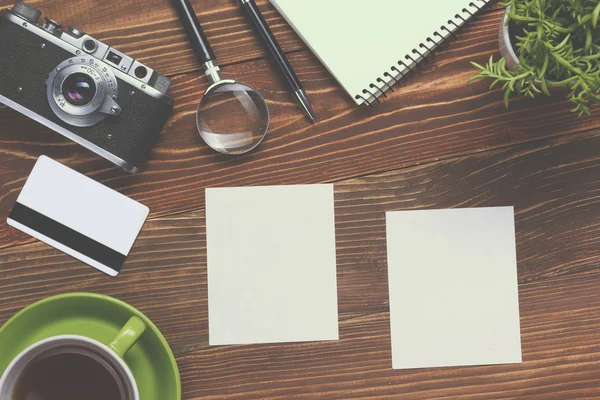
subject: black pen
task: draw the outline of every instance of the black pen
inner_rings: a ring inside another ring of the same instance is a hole
[[[313,123],[316,121],[313,110],[311,106],[304,90],[294,71],[267,24],[262,15],[254,0],[238,0],[243,11],[265,43],[270,53],[277,63],[281,71],[285,77],[299,103],[302,107],[304,111]]]

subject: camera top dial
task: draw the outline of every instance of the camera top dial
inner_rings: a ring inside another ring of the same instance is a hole
[[[96,125],[109,115],[119,115],[122,111],[117,102],[117,81],[110,67],[94,57],[85,55],[71,58],[64,61],[51,72],[47,81],[47,95],[50,106],[56,115],[64,121],[73,126],[86,127]]]

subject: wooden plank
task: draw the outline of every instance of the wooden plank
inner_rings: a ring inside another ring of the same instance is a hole
[[[100,40],[141,61],[165,75],[171,76],[200,70],[200,66],[196,60],[174,9],[169,0],[134,0],[110,2],[99,2],[92,0],[86,0],[65,2],[56,0],[32,0],[28,2],[42,11],[44,16],[48,16],[65,26],[74,25]],[[227,65],[266,57],[266,52],[239,9],[236,0],[190,0],[200,20],[221,65]],[[256,0],[259,7],[282,48],[287,52],[307,49],[304,44],[271,4],[268,0]],[[12,6],[15,0],[0,0],[0,11]],[[477,33],[471,30],[469,35],[476,37]],[[497,10],[497,4],[491,11]]]
[[[202,211],[151,220],[146,224],[119,278],[109,278],[39,242],[0,250],[0,324],[25,305],[49,295],[72,291],[90,291],[114,295],[141,309],[161,328],[179,358],[186,400],[205,398],[233,399],[334,398],[388,397],[484,399],[524,397],[538,399],[590,398],[600,390],[600,296],[600,252],[596,244],[600,225],[600,168],[596,149],[600,144],[600,131],[551,139],[502,150],[495,150],[337,183],[335,187],[339,303],[341,326],[341,342],[250,346],[208,347],[205,229]],[[488,206],[515,205],[524,357],[524,365],[401,371],[392,371],[390,357],[384,211],[403,209]]]
[[[414,143],[422,143],[431,135],[448,135],[437,130],[445,112],[455,113],[457,105],[439,115],[435,112],[438,99],[449,105],[450,92],[457,87],[463,88],[466,77],[473,72],[465,61],[468,57],[482,58],[497,48],[495,36],[499,12],[490,12],[475,20],[470,28],[459,34],[459,38],[449,49],[442,51],[417,80],[408,78],[406,87],[376,111],[357,108],[309,52],[296,53],[291,60],[299,66],[298,72],[307,87],[322,124],[309,126],[280,80],[273,78],[273,65],[263,60],[225,68],[224,75],[240,77],[262,90],[269,102],[273,118],[269,138],[276,139],[269,153],[265,153],[265,145],[258,154],[236,159],[215,155],[201,143],[195,133],[193,112],[207,80],[199,74],[178,76],[171,92],[177,103],[176,112],[158,144],[147,172],[137,177],[127,176],[82,148],[11,110],[0,108],[0,142],[2,154],[0,161],[0,248],[30,242],[28,237],[8,230],[4,221],[35,159],[41,154],[46,154],[147,203],[155,216],[183,212],[202,207],[202,197],[194,195],[198,189],[213,184],[216,177],[228,175],[227,182],[257,183],[256,175],[244,177],[242,171],[254,170],[269,183],[293,182],[304,183],[336,180],[411,164],[409,155],[395,150],[382,159],[377,154],[381,148],[392,148],[389,142],[400,140],[399,147],[405,146],[399,138],[405,135],[408,140],[419,129],[429,129]],[[65,22],[79,19],[110,32],[135,10],[142,8],[130,2],[111,5],[94,5],[94,13],[89,13],[89,6],[79,2],[66,5],[53,2],[34,3],[49,15],[65,15]],[[214,9],[226,14],[215,17],[216,24],[227,25],[232,13],[238,13],[233,2],[213,0],[202,9]],[[421,91],[434,89],[438,85],[445,87],[443,99],[432,90],[426,110],[422,106]],[[427,154],[415,158],[415,162],[429,161],[444,156],[428,149]],[[152,10],[167,7],[166,13],[173,13],[169,4],[151,2],[145,9]],[[587,126],[570,119],[571,131],[583,129]],[[333,164],[354,166],[346,174]],[[282,171],[272,171],[271,161],[283,166]],[[477,118],[473,113],[466,112],[458,119]],[[420,126],[420,118],[430,119],[428,126]],[[170,200],[165,201],[166,191],[178,192],[177,196],[167,195]],[[261,7],[268,9],[270,5],[263,0]],[[450,85],[447,74],[455,74]],[[503,145],[503,139],[496,137],[494,141]],[[153,15],[158,24],[163,16]],[[301,156],[305,160],[292,167]],[[408,124],[397,123],[408,117]],[[254,53],[243,57],[261,57]],[[496,107],[483,113],[496,112]],[[224,33],[224,41],[232,36]],[[484,147],[499,145],[486,143]],[[111,23],[110,16],[118,19]],[[215,44],[215,48],[228,46]],[[135,26],[136,18],[129,23]]]
[[[160,138],[145,172],[135,176],[128,175],[88,151],[9,109],[0,109],[0,147],[2,154],[0,162],[0,248],[28,242],[28,237],[8,231],[4,221],[37,157],[46,154],[148,205],[153,217],[203,208],[202,190],[208,186],[307,183],[334,181],[372,173],[589,129],[600,126],[600,119],[587,117],[579,119],[568,111],[572,106],[559,95],[552,98],[516,99],[509,110],[504,109],[499,91],[488,92],[486,81],[467,85],[466,79],[474,73],[468,59],[483,60],[498,49],[495,36],[487,33],[482,39],[465,35],[437,57],[434,62],[419,75],[410,78],[375,109],[358,108],[311,54],[305,51],[294,53],[291,59],[306,86],[319,120],[318,124],[310,125],[280,80],[273,78],[272,66],[263,59],[224,68],[224,76],[232,76],[259,88],[267,98],[272,117],[268,138],[254,153],[234,158],[217,154],[203,144],[196,133],[195,114],[197,103],[208,81],[200,73],[176,76],[171,92],[176,101],[174,114]],[[469,28],[475,32],[488,32],[496,29],[496,22],[480,18]]]
[[[600,269],[588,274],[579,274],[520,285],[520,298],[523,363],[514,365],[396,370],[391,369],[389,315],[385,312],[366,315],[340,322],[340,342],[298,343],[278,345],[229,346],[209,347],[178,357],[185,399],[349,399],[459,399],[464,400],[523,399],[555,400],[595,398],[600,391],[600,297],[596,295],[600,287]]]
[[[163,74],[168,76],[199,70],[200,66],[194,56],[174,8],[169,0],[136,0],[109,2],[100,2],[88,0],[66,2],[54,0],[49,1],[33,0],[28,2],[42,11],[44,16],[48,16],[65,26],[72,25],[144,63]],[[193,6],[221,65],[226,65],[265,57],[266,53],[240,11],[236,1],[224,0],[190,0]],[[262,0],[258,2],[265,17],[281,45],[287,51],[295,51],[306,48],[300,39],[267,0]],[[14,0],[0,0],[0,11],[13,5]]]

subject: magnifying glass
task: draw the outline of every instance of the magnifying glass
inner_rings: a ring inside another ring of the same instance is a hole
[[[270,116],[266,102],[262,95],[253,87],[234,80],[221,78],[218,65],[216,65],[216,58],[192,7],[188,0],[172,0],[178,12],[181,21],[198,59],[203,66],[211,84],[201,98],[196,115],[196,121],[199,134],[207,145],[220,153],[233,155],[246,153],[257,147],[265,136],[269,126]]]

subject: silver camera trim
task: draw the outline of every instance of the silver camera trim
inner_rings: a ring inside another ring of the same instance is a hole
[[[134,174],[139,172],[139,168],[128,162],[118,157],[104,149],[76,134],[50,120],[35,113],[12,100],[0,94],[0,102],[9,107],[50,128],[67,138],[80,145],[92,151],[102,157],[119,166],[129,172]]]
[[[92,56],[83,55],[68,59],[59,64],[50,74],[46,82],[47,90],[47,97],[52,111],[61,119],[72,126],[87,127],[95,125],[105,119],[108,114],[119,115],[121,110],[116,101],[118,88],[116,78],[109,67]],[[65,81],[69,76],[76,73],[81,73],[93,78],[96,88],[96,92],[91,102],[81,106],[74,105],[65,99],[62,88]]]
[[[148,84],[154,72],[154,70],[129,56],[111,47],[89,35],[82,32],[80,35],[73,35],[72,30],[68,30],[61,33],[59,37],[66,42],[103,61],[112,67],[125,73],[147,84]],[[147,74],[141,78],[136,75],[136,68],[143,67]],[[110,60],[110,55],[119,57],[120,61],[118,65]],[[85,44],[89,41],[93,42],[95,46],[93,49],[88,49]],[[74,29],[71,27],[68,29]]]
[[[73,54],[74,56],[84,54],[82,50],[74,45],[65,41],[65,40],[50,33],[35,24],[32,24],[11,12],[5,13],[4,18],[16,24],[40,37],[41,39],[51,43]],[[113,73],[117,78],[122,80],[139,90],[155,98],[163,99],[172,101],[170,96],[149,85],[138,79],[133,77],[126,73],[116,68],[111,67]],[[94,39],[98,44],[102,43],[95,39]],[[148,68],[148,71],[153,71],[152,69]],[[97,61],[99,59],[95,57]]]

